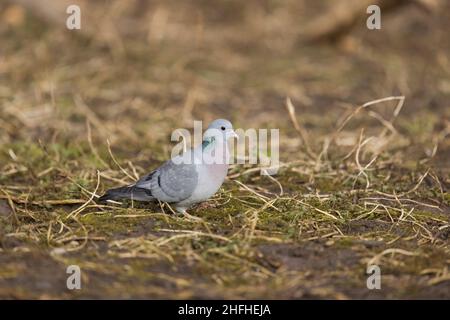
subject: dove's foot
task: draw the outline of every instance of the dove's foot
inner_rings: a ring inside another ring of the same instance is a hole
[[[179,208],[175,208],[177,212],[181,214],[186,218],[190,220],[197,221],[202,221],[204,220],[198,217],[193,216],[188,213],[187,214],[186,208],[177,207]]]
[[[196,209],[204,210],[205,209],[216,208],[216,204],[211,202],[203,202],[199,204],[196,207]]]

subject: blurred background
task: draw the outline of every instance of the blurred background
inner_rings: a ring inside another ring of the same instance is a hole
[[[377,1],[382,9],[382,30],[367,30],[366,24],[367,1],[245,1],[113,1],[2,1],[0,86],[2,143],[8,143],[16,139],[48,141],[58,135],[70,138],[72,142],[85,138],[85,117],[89,118],[95,128],[94,139],[101,143],[108,137],[115,146],[122,137],[137,149],[152,140],[165,139],[174,127],[192,126],[192,118],[206,121],[219,117],[228,117],[238,127],[251,126],[289,127],[284,101],[288,95],[298,107],[297,113],[307,128],[329,130],[350,107],[383,97],[405,95],[407,104],[403,112],[403,120],[410,123],[405,130],[421,127],[439,130],[447,125],[450,89],[449,72],[448,1]],[[69,4],[79,4],[82,14],[81,30],[68,30],[65,23],[68,16],[65,11]]]
[[[34,282],[33,274],[24,272],[26,265],[37,265],[45,274],[47,253],[35,253],[28,244],[44,246],[44,251],[71,243],[76,249],[78,238],[66,238],[55,244],[51,239],[56,199],[68,200],[65,214],[84,203],[91,195],[80,187],[93,191],[97,181],[97,168],[103,172],[98,192],[117,184],[129,182],[111,160],[107,140],[119,162],[131,172],[142,174],[169,157],[172,145],[168,140],[173,129],[183,127],[192,128],[194,120],[208,121],[221,117],[230,119],[236,128],[280,128],[280,161],[301,163],[289,174],[281,172],[280,180],[287,192],[313,193],[325,190],[351,189],[345,175],[332,171],[341,164],[339,160],[357,147],[363,137],[378,136],[361,153],[361,161],[366,164],[377,154],[384,162],[376,168],[383,169],[399,166],[396,175],[411,178],[404,190],[412,189],[424,172],[423,164],[434,168],[427,188],[435,187],[441,205],[449,187],[450,125],[450,2],[435,0],[312,1],[300,0],[209,0],[163,1],[2,0],[0,4],[0,186],[3,192],[0,199],[0,216],[9,217],[0,231],[3,241],[3,266],[11,265],[0,276],[3,281],[3,297],[58,297],[60,293],[50,273],[41,286],[29,288],[29,295],[15,288]],[[229,280],[211,277],[215,287],[199,287],[196,292],[178,291],[180,297],[275,297],[295,298],[308,297],[365,297],[366,291],[344,290],[330,279],[332,289],[297,291],[271,290],[263,291],[221,291],[221,286]],[[372,111],[355,113],[356,108],[367,102],[391,96],[405,96],[400,114],[394,114],[398,101],[388,101],[375,105]],[[66,29],[67,5],[76,4],[81,7],[81,30]],[[375,3],[381,7],[381,30],[368,30],[366,7]],[[150,293],[158,297],[176,297],[173,288],[162,279],[161,291]],[[22,259],[23,267],[13,265],[25,247],[34,254]],[[336,184],[332,188],[319,181],[325,171]],[[422,296],[448,296],[444,286]],[[359,178],[357,164],[341,167]],[[26,229],[21,218],[31,213],[32,219]],[[102,228],[86,222],[89,231],[96,232]],[[98,297],[107,293],[93,290],[87,296]],[[244,169],[235,167],[231,173],[237,178]],[[304,252],[308,256],[320,250],[314,246]],[[136,296],[149,296],[149,292],[136,289]],[[293,109],[287,106],[286,97],[291,98]],[[309,226],[313,235],[321,229]],[[104,279],[120,279],[108,273]],[[22,270],[24,275],[15,275],[13,270]],[[442,248],[448,248],[448,234]],[[270,262],[260,263],[270,269]],[[32,206],[47,203],[37,209]]]

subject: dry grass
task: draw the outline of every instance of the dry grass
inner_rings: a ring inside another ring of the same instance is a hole
[[[117,2],[109,8],[92,8],[104,12],[104,26],[118,26],[106,43],[84,38],[26,15],[22,21],[0,26],[0,209],[0,298],[132,297],[167,298],[449,298],[450,171],[449,66],[448,13],[433,18],[411,7],[386,20],[381,32],[356,31],[342,48],[298,44],[303,19],[320,12],[320,8],[302,1],[258,2],[218,1],[214,6],[204,1],[181,3],[152,1],[142,10],[132,10],[137,1]],[[281,167],[278,176],[259,176],[260,169],[246,165],[234,165],[223,188],[212,200],[189,212],[200,219],[188,219],[174,215],[169,205],[133,203],[100,206],[94,199],[107,188],[131,182],[169,157],[171,148],[168,137],[173,128],[192,126],[192,118],[207,121],[221,116],[231,119],[238,128],[280,128]],[[66,290],[66,265],[79,264],[83,273],[83,290]],[[367,290],[365,268],[375,262],[382,268],[382,290]],[[413,39],[402,36],[412,29],[423,36]],[[0,15],[12,9],[4,4],[0,6]]]

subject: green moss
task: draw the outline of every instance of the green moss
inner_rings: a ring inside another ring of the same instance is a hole
[[[82,216],[80,220],[86,226],[92,228],[96,233],[101,234],[111,234],[127,232],[132,232],[137,225],[142,221],[142,218],[114,218],[114,216],[119,215],[123,215],[130,214],[130,210],[125,209],[119,210],[112,212],[106,212],[99,214],[89,214]]]
[[[402,119],[399,119],[399,126],[407,132],[408,136],[416,137],[423,137],[428,134],[432,133],[435,125],[438,121],[438,117],[436,114],[428,112],[422,112],[413,118],[406,121]]]

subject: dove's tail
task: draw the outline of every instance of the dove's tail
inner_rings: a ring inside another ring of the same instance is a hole
[[[148,189],[141,188],[134,186],[125,186],[108,190],[105,194],[97,200],[101,202],[106,202],[107,200],[111,200],[130,199],[138,201],[150,201],[154,199],[150,190]]]

